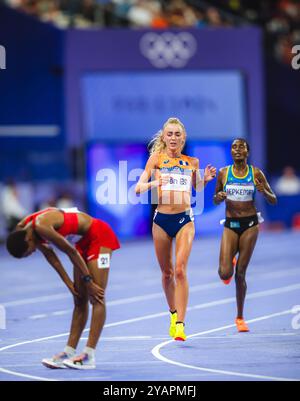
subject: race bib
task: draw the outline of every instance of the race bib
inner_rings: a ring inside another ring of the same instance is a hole
[[[112,256],[108,253],[106,254],[102,253],[104,254],[100,254],[98,258],[98,268],[101,269],[106,269],[110,268],[110,256]]]
[[[253,185],[227,185],[226,188],[227,200],[238,201],[244,202],[253,200],[255,188]]]
[[[169,174],[161,174],[162,177],[168,177],[169,182],[160,188],[164,191],[175,191],[190,192],[191,188],[191,177],[190,175],[180,174],[171,173]]]

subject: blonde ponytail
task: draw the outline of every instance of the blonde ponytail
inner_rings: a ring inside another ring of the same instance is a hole
[[[148,149],[149,149],[151,155],[155,153],[163,153],[164,149],[165,151],[166,146],[165,142],[163,140],[163,130],[159,130],[158,133],[154,135],[154,136],[148,145]]]
[[[148,145],[148,149],[149,149],[151,155],[155,153],[163,153],[166,148],[166,144],[163,139],[164,130],[168,124],[176,124],[180,126],[183,130],[184,133],[186,133],[184,125],[179,119],[175,117],[172,117],[167,120],[163,126],[163,129],[161,130],[156,134],[154,136]],[[183,149],[184,145],[184,143],[182,147]]]

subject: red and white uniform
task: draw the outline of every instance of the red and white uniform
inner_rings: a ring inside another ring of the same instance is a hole
[[[120,244],[116,235],[112,229],[108,224],[101,220],[93,218],[92,223],[86,234],[85,234],[74,244],[77,250],[86,262],[90,262],[99,258],[100,248],[103,247],[109,248],[115,250],[120,248]],[[73,236],[80,236],[78,233],[78,216],[79,210],[75,208],[69,209],[58,209],[64,214],[64,222],[60,228],[55,230],[64,237]],[[25,226],[31,221],[34,229],[35,223],[37,217],[50,211],[55,209],[49,208],[27,216],[25,222]]]

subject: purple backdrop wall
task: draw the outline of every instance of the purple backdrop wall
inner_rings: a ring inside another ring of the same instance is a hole
[[[265,156],[265,99],[263,78],[262,32],[256,28],[241,28],[233,29],[216,29],[191,30],[185,31],[193,36],[197,44],[197,50],[184,67],[185,70],[219,70],[240,70],[245,74],[248,92],[248,107],[249,123],[248,121],[250,143],[252,150],[252,163],[264,168]],[[66,108],[67,112],[66,121],[70,146],[77,145],[83,143],[81,112],[80,78],[84,72],[99,71],[154,71],[158,69],[143,55],[140,49],[140,40],[148,31],[108,30],[100,31],[68,31],[66,35],[66,57],[65,61],[66,71]],[[155,32],[159,35],[166,32]],[[178,35],[178,30],[172,32]]]

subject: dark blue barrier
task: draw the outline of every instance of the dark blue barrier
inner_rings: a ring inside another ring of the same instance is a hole
[[[270,222],[282,222],[287,227],[292,227],[292,221],[294,216],[298,213],[300,213],[300,195],[295,196],[277,196],[278,202],[276,206],[268,205],[266,207],[267,216]]]
[[[65,144],[64,117],[64,77],[63,73],[64,61],[64,41],[65,33],[48,24],[42,23],[32,17],[0,5],[0,44],[6,48],[6,70],[0,70],[0,157],[1,161],[0,180],[12,175],[18,180],[29,179],[63,179],[69,176],[68,165],[64,154]]]

